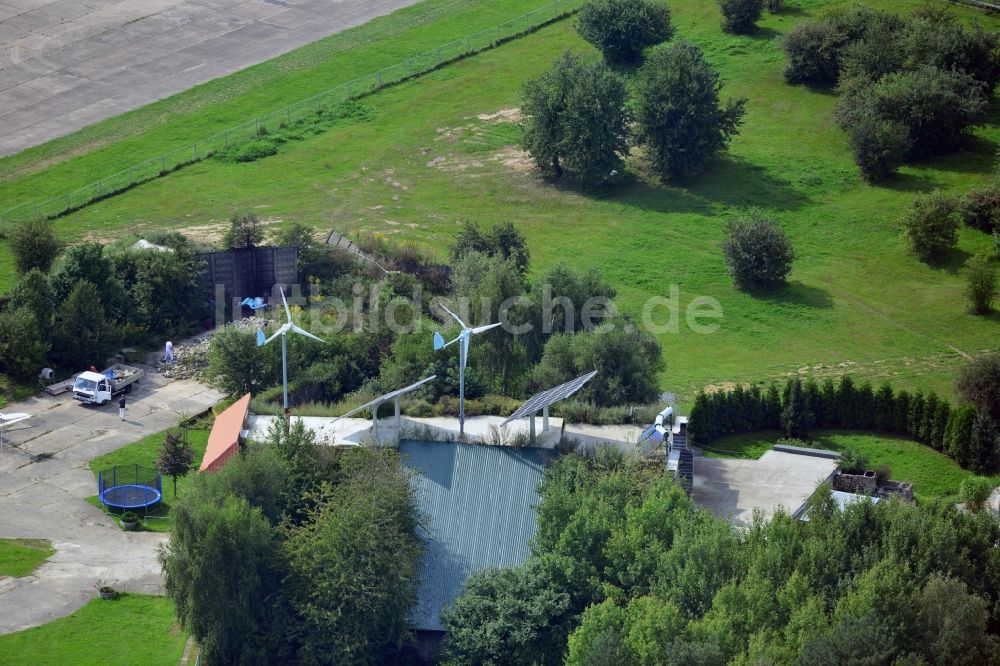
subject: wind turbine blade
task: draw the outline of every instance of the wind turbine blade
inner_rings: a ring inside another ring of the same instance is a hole
[[[283,292],[283,288],[279,288],[281,295],[283,304],[286,314],[288,323],[292,323],[292,319],[288,305]]]
[[[317,336],[306,331],[297,326],[292,325],[290,330],[299,334],[313,339],[321,342],[325,343],[325,341]]]
[[[463,329],[468,329],[469,327],[454,313],[441,303],[442,310],[443,309],[457,321]]]
[[[279,328],[277,331],[264,341],[264,345],[269,343],[276,338],[286,333],[291,324],[286,324]]]
[[[471,334],[476,334],[481,333],[501,325],[502,322],[492,324],[483,326],[471,329]]]

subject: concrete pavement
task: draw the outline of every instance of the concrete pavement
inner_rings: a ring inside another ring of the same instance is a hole
[[[96,482],[87,464],[90,459],[177,424],[184,417],[204,411],[220,399],[219,393],[193,381],[169,381],[153,372],[143,379],[138,390],[131,393],[125,423],[118,419],[116,403],[99,408],[85,407],[68,396],[42,396],[7,406],[4,411],[31,413],[33,417],[10,427],[4,437],[15,445],[0,453],[0,538],[37,538],[50,540],[57,552],[30,576],[16,579],[0,576],[0,634],[36,626],[72,612],[95,596],[98,579],[122,590],[155,594],[161,592],[161,571],[156,548],[167,539],[167,534],[122,531],[110,517],[82,500],[96,494]],[[51,454],[38,460],[38,454]]]
[[[239,70],[417,2],[411,0],[143,0],[0,0],[0,156],[8,155]],[[203,137],[191,136],[191,143]],[[256,112],[248,109],[248,119]]]

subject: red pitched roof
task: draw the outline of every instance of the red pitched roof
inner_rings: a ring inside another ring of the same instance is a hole
[[[240,434],[243,428],[248,411],[252,394],[248,393],[217,416],[208,440],[207,448],[198,472],[208,471],[213,472],[219,470],[238,450]]]

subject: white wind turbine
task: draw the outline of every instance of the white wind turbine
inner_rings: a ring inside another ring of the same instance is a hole
[[[460,334],[450,342],[445,343],[442,335],[436,331],[434,335],[434,350],[440,350],[456,342],[460,342],[460,413],[459,418],[460,436],[464,436],[464,376],[468,353],[470,335],[481,333],[501,325],[501,322],[474,328],[468,327],[458,316],[442,305],[441,307],[463,328]]]
[[[325,342],[324,340],[308,332],[294,324],[282,289],[280,289],[283,304],[287,318],[287,323],[283,325],[271,336],[265,340],[260,340],[263,336],[261,332],[258,335],[258,346],[266,345],[276,338],[280,336],[282,343],[283,399],[283,406],[287,411],[288,405],[287,361],[287,333],[290,331],[321,342]]]

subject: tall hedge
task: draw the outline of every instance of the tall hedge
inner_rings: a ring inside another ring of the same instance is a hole
[[[1000,467],[1000,444],[997,425],[989,414],[970,405],[954,408],[934,393],[895,391],[887,383],[874,390],[869,383],[856,384],[850,376],[844,376],[837,383],[827,378],[820,386],[813,380],[789,379],[781,391],[774,382],[763,392],[759,386],[738,386],[730,391],[701,392],[696,397],[689,416],[688,431],[692,444],[708,445],[720,437],[732,434],[779,429],[802,436],[810,428],[821,429],[872,430],[884,433],[909,437],[946,454],[963,467],[981,473],[989,473]]]

